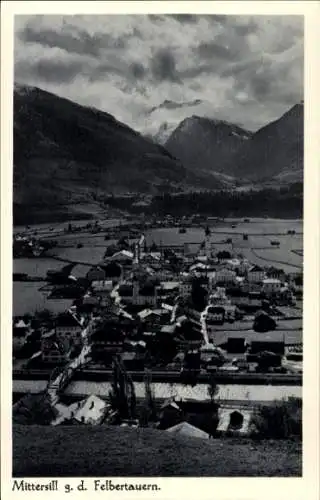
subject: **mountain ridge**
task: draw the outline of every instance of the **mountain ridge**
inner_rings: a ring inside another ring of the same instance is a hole
[[[14,187],[13,196],[14,206],[22,208],[31,206],[48,207],[68,206],[90,200],[97,195],[132,191],[154,194],[171,191],[201,187],[206,184],[212,187],[220,184],[214,178],[186,170],[181,162],[163,147],[144,137],[138,132],[117,120],[113,115],[93,108],[86,107],[38,88],[19,84],[14,87],[14,172],[13,179]]]
[[[292,107],[276,120],[253,132],[244,129],[235,124],[225,121],[193,115],[181,121],[165,142],[165,147],[176,157],[180,159],[187,169],[192,171],[199,163],[202,171],[229,175],[238,181],[263,183],[286,178],[290,182],[302,181],[303,173],[303,101]]]
[[[165,147],[176,157],[180,159],[187,169],[191,170],[198,168],[207,173],[212,172],[233,176],[233,171],[229,168],[230,160],[237,153],[243,142],[251,138],[252,133],[236,125],[226,121],[213,119],[196,115],[184,119],[176,128],[165,143]]]

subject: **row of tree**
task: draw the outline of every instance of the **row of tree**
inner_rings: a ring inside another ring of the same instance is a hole
[[[271,188],[255,189],[244,191],[226,190],[182,193],[176,194],[164,193],[153,197],[151,203],[142,207],[132,206],[133,198],[113,196],[110,196],[105,199],[106,204],[113,207],[126,210],[151,214],[165,215],[169,213],[178,216],[189,215],[197,213],[222,217],[233,216],[263,216],[286,217],[302,217],[303,209],[303,183],[296,183],[279,189]]]

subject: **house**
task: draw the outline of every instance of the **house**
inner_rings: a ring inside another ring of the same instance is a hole
[[[201,324],[195,324],[195,321],[188,320],[177,326],[175,336],[176,341],[179,348],[183,350],[186,349],[196,349],[200,347],[203,342],[203,337],[201,328]]]
[[[248,260],[246,259],[241,259],[238,268],[238,273],[242,276],[246,274],[248,270],[252,267]]]
[[[291,288],[292,288],[294,293],[298,296],[301,297],[303,293],[303,275],[301,274],[294,276],[294,277],[291,284]]]
[[[181,409],[178,405],[174,400],[169,399],[163,403],[160,409],[159,422],[159,429],[165,430],[171,428],[179,423],[183,420],[183,413]]]
[[[262,281],[250,281],[247,279],[246,279],[242,282],[241,286],[241,290],[246,293],[257,293],[261,292],[262,288]]]
[[[75,314],[70,311],[65,312],[67,313],[63,313],[58,316],[55,321],[55,332],[58,339],[63,340],[67,339],[75,345],[81,345],[83,341],[82,332],[85,326],[84,323],[85,322],[83,317],[80,318]]]
[[[122,250],[115,253],[111,256],[106,258],[108,262],[115,262],[120,263],[125,265],[129,265],[133,263],[134,256],[133,252],[132,252],[128,250]]]
[[[140,263],[144,265],[148,265],[149,264],[151,266],[159,264],[161,259],[161,253],[159,252],[151,252],[149,253],[142,253],[142,254],[140,258]]]
[[[175,296],[177,291],[178,293],[180,285],[179,281],[173,281],[169,280],[167,281],[161,281],[161,285],[158,289],[158,296],[166,297],[167,296]]]
[[[216,430],[217,434],[248,435],[250,432],[250,425],[253,413],[253,410],[246,408],[226,407],[222,405],[219,407],[218,414],[219,422]]]
[[[123,351],[125,338],[135,331],[136,325],[134,321],[129,317],[125,317],[119,311],[119,314],[110,311],[104,318],[98,319],[92,330],[90,338],[92,359],[100,360],[109,359],[112,355]]]
[[[179,293],[183,298],[185,297],[187,297],[191,294],[192,290],[193,280],[194,278],[190,275],[185,275],[181,277],[181,280],[179,286]]]
[[[56,365],[63,364],[68,362],[70,358],[70,354],[71,350],[70,345],[70,341],[66,338],[59,338],[54,330],[42,334],[41,343],[41,360],[45,363]]]
[[[134,352],[130,351],[132,352],[123,352],[121,355],[121,359],[124,366],[128,371],[142,371],[144,370],[145,358],[145,353],[141,352]]]
[[[132,284],[124,284],[120,285],[117,291],[119,297],[121,301],[122,302],[127,305],[132,304],[133,304],[134,301],[133,286]]]
[[[214,282],[216,283],[229,284],[235,283],[236,277],[237,276],[235,271],[227,268],[228,267],[222,267],[216,271],[214,278]]]
[[[99,297],[96,296],[91,293],[88,292],[83,296],[82,303],[85,306],[98,306],[100,302],[100,301]]]
[[[15,351],[20,350],[25,344],[27,336],[31,333],[30,324],[28,324],[22,319],[21,319],[14,323],[12,332],[13,338],[12,337],[13,349]]]
[[[225,308],[221,306],[215,306],[211,305],[206,308],[206,313],[205,317],[207,325],[212,325],[223,324],[225,320]]]
[[[237,309],[236,306],[229,304],[227,304],[223,306],[225,311],[225,321],[229,321],[232,322],[234,321],[236,317],[236,313]]]
[[[265,276],[265,272],[264,269],[257,265],[253,265],[248,271],[247,274],[247,278],[250,284],[251,283],[260,283],[264,280]]]
[[[263,281],[262,291],[267,295],[277,294],[280,292],[282,285],[280,280],[278,279],[271,278],[267,278],[263,280]]]
[[[114,354],[123,352],[123,345],[125,336],[123,332],[116,326],[118,325],[113,325],[113,329],[110,324],[109,327],[102,327],[98,328],[92,333],[91,338],[91,355],[93,360],[98,361],[111,361]]]
[[[118,291],[118,295],[121,301],[125,304],[132,304],[138,306],[151,306],[155,307],[157,303],[158,296],[157,295],[157,288],[155,284],[151,282],[146,282],[140,286],[139,281],[137,280],[133,280],[133,284],[126,284],[120,285]]]
[[[236,258],[232,258],[234,259],[228,259],[225,263],[226,268],[236,271],[240,268],[241,263],[240,259]]]
[[[101,281],[106,279],[104,278],[106,278],[104,269],[103,269],[99,266],[95,266],[91,268],[87,274],[87,280],[91,283],[95,281]]]
[[[110,405],[96,395],[93,394],[83,401],[76,403],[76,407],[72,412],[71,417],[78,423],[84,424],[97,425],[101,424],[110,409]]]
[[[99,281],[94,281],[91,283],[91,287],[93,295],[102,296],[109,295],[110,293],[113,289],[113,282],[110,280],[101,280]]]
[[[231,303],[230,299],[227,298],[226,293],[226,288],[222,287],[217,287],[212,295],[210,295],[209,302],[210,300],[210,304],[223,306]]]
[[[143,323],[143,324],[148,325],[153,325],[157,326],[162,325],[167,322],[168,322],[171,316],[171,312],[164,309],[144,309],[144,310],[138,313],[138,316]]]

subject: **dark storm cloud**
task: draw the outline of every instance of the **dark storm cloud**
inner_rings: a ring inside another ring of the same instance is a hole
[[[76,35],[70,31],[71,26],[66,23],[65,24],[60,32],[46,28],[37,29],[30,24],[25,27],[19,34],[21,41],[28,43],[35,43],[50,48],[59,48],[71,53],[74,53],[82,55],[84,54],[96,57],[100,54],[102,48],[125,48],[126,42],[123,38],[115,39],[108,34],[102,34],[98,33],[93,36],[90,35],[87,31],[78,29],[76,31]]]
[[[180,81],[179,75],[176,69],[176,62],[174,54],[168,49],[159,49],[154,55],[151,61],[150,67],[153,76],[155,80],[160,81],[169,81],[176,82]]]
[[[141,79],[145,76],[146,72],[146,70],[142,63],[132,63],[130,66],[130,70],[133,76],[137,79]]]
[[[20,80],[27,77],[37,78],[44,82],[58,83],[59,84],[72,82],[78,75],[82,73],[84,67],[82,62],[78,61],[66,61],[50,59],[44,57],[34,62],[29,62],[23,61],[17,64],[15,68],[15,78]]]

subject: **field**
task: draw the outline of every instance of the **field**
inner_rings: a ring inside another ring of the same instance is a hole
[[[226,250],[233,251],[244,256],[251,262],[264,266],[268,265],[282,268],[287,272],[296,272],[302,269],[303,256],[291,251],[303,249],[302,221],[253,219],[249,222],[236,221],[236,227],[232,228],[235,220],[228,220],[218,225],[212,226],[210,239],[213,251]],[[65,264],[63,260],[68,261],[79,262],[71,272],[76,278],[84,277],[91,265],[97,264],[102,260],[106,247],[115,241],[105,241],[103,235],[86,232],[67,234],[62,231],[68,226],[68,222],[61,224],[44,224],[31,227],[28,232],[38,231],[39,236],[44,236],[57,241],[59,246],[49,251],[46,258],[30,259],[13,259],[13,273],[26,273],[31,276],[44,278],[49,269],[60,270]],[[48,300],[45,294],[39,290],[44,283],[15,283],[13,289],[13,315],[20,315],[40,309],[45,307],[54,312],[60,311],[64,303],[68,305],[71,301]],[[165,228],[147,231],[146,236],[147,244],[180,245],[184,243],[194,243],[197,248],[205,237],[203,228],[189,228],[186,233],[180,234],[178,228]],[[100,221],[101,227],[109,227],[120,222],[117,220]],[[277,239],[281,243],[279,248],[271,247],[271,239]],[[292,229],[300,234],[287,235],[288,229]],[[245,232],[249,234],[247,241],[242,239]],[[232,238],[232,244],[226,244],[226,238]],[[15,233],[24,228],[20,227],[14,229]],[[88,221],[82,221],[81,225],[85,225]],[[82,247],[76,248],[80,242]],[[276,232],[277,236],[269,235]]]
[[[301,253],[303,246],[303,231],[302,221],[266,220],[261,220],[253,220],[248,223],[238,221],[235,228],[232,228],[232,223],[223,223],[211,227],[210,243],[213,251],[227,250],[242,255],[254,264],[265,266],[272,266],[284,269],[285,272],[297,272],[303,268],[303,257]],[[147,241],[150,245],[153,241],[158,245],[181,245],[188,242],[192,251],[193,249],[192,244],[198,245],[205,240],[204,228],[189,228],[186,233],[181,234],[177,228],[164,228],[150,231],[147,235]],[[278,248],[271,246],[271,240],[277,240],[280,244]],[[287,234],[287,230],[293,230],[297,233],[293,235]],[[232,238],[232,244],[225,243],[228,238]],[[243,239],[243,233],[248,234],[248,240]],[[298,251],[298,253],[293,252],[293,250]]]
[[[302,477],[302,443],[288,440],[270,441],[265,440],[258,442],[247,439],[222,439],[204,440],[197,438],[174,436],[166,432],[147,429],[114,429],[106,426],[98,427],[83,426],[54,428],[43,426],[40,431],[38,426],[13,426],[13,477],[133,477],[141,476],[168,477],[172,476],[193,477],[291,477]]]
[[[66,299],[60,300],[52,300],[47,298],[48,293],[41,291],[40,289],[45,284],[42,282],[13,282],[13,316],[22,316],[28,313],[31,314],[44,309],[48,309],[54,313],[59,313],[64,311],[72,305],[72,301]]]

